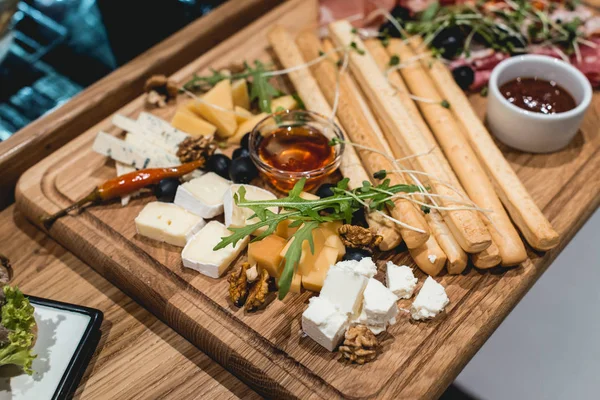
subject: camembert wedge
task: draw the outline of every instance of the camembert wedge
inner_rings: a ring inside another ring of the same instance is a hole
[[[183,250],[182,255],[182,260],[185,267],[193,269],[211,278],[218,278],[223,275],[247,244],[249,239],[248,237],[238,242],[235,247],[230,244],[226,247],[215,251],[213,248],[220,242],[222,237],[230,236],[233,233],[227,229],[224,225],[217,221],[210,221],[189,241]]]
[[[194,214],[207,219],[215,217],[223,213],[223,200],[225,192],[229,189],[232,183],[213,172],[208,172],[202,176],[184,183],[178,187],[174,201],[175,204],[185,209]]]

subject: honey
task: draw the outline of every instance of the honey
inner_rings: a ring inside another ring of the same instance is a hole
[[[258,145],[258,157],[262,162],[272,168],[289,174],[289,179],[282,180],[280,175],[278,180],[272,174],[266,173],[266,177],[276,187],[282,190],[290,190],[299,178],[293,179],[299,173],[323,170],[323,173],[312,179],[308,177],[305,188],[309,189],[316,186],[324,177],[332,172],[327,169],[334,161],[336,154],[335,148],[329,145],[329,140],[321,131],[310,125],[299,125],[297,126],[287,126],[276,129],[264,136]]]

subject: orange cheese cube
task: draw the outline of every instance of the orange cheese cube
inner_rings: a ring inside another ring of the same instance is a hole
[[[260,267],[265,269],[268,271],[270,276],[277,278],[280,276],[283,266],[281,252],[286,245],[286,240],[276,235],[271,235],[259,241],[250,243],[248,246],[248,258],[256,262]]]
[[[215,135],[216,127],[208,122],[201,119],[187,109],[187,107],[182,107],[177,110],[171,122],[172,126],[195,137]]]
[[[302,285],[305,289],[317,292],[321,290],[329,268],[337,262],[338,253],[336,249],[328,247],[324,247],[319,254],[311,270],[307,274],[302,276]]]
[[[299,273],[295,273],[293,277],[289,291],[293,293],[301,293],[301,289],[302,277]]]
[[[298,266],[298,270],[301,275],[306,275],[312,269],[316,262],[324,246],[325,241],[325,237],[322,230],[318,229],[319,228],[313,230],[312,234],[313,244],[313,251],[311,251],[310,245],[308,241],[304,241],[302,244],[302,254]]]
[[[288,220],[284,220],[279,223],[276,229],[275,234],[285,239],[288,239],[297,231],[298,227],[292,228],[288,226],[294,221]]]

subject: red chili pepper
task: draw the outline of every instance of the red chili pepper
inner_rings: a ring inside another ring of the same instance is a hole
[[[205,161],[204,158],[175,167],[163,168],[145,169],[132,172],[109,180],[97,187],[89,194],[65,209],[61,210],[53,215],[42,218],[43,225],[48,228],[59,218],[67,214],[71,211],[79,208],[89,203],[98,203],[133,193],[152,184],[156,184],[163,179],[180,177],[192,172],[204,165]]]

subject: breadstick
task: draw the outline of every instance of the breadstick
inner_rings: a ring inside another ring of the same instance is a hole
[[[519,264],[527,259],[527,254],[523,243],[497,195],[486,173],[462,132],[454,117],[453,112],[441,105],[442,99],[433,82],[423,66],[418,61],[399,69],[405,83],[413,94],[433,102],[417,101],[418,106],[465,190],[476,205],[484,209],[490,210],[484,219],[493,240],[497,246],[504,266],[513,266]],[[410,46],[400,39],[391,39],[387,51],[389,55],[398,55],[402,61],[413,59],[416,55]]]
[[[498,246],[492,241],[492,245],[480,253],[472,254],[471,259],[473,263],[477,268],[484,269],[488,269],[496,266],[500,264],[502,260]]]
[[[418,229],[422,232],[400,226],[401,234],[408,248],[414,248],[420,246],[426,242],[429,236],[429,229],[424,219],[411,202],[403,199],[396,199],[395,206],[389,210],[396,219],[400,220],[410,226]],[[319,88],[317,83],[308,69],[302,68],[289,73],[288,75],[303,101],[311,110],[327,116],[332,115],[332,110]],[[268,34],[269,41],[280,61],[287,69],[305,63],[300,51],[286,30],[280,26],[276,26]],[[346,146],[340,169],[343,175],[349,178],[353,187],[360,187],[363,181],[371,181],[363,167],[353,146]]]
[[[360,86],[369,99],[372,108],[387,130],[395,134],[389,140],[397,140],[405,154],[423,154],[429,151],[428,145],[400,102],[394,95],[394,90],[381,73],[371,56],[365,49],[364,44],[357,35],[353,34],[353,29],[347,21],[338,21],[328,25],[335,43],[344,46],[350,46],[352,42],[358,50],[349,52],[350,67]],[[441,204],[452,209],[443,211],[443,215],[454,236],[465,251],[470,252],[480,252],[490,245],[491,239],[489,234],[477,216],[472,210],[458,209],[460,205],[448,199],[454,195],[452,190],[434,179],[429,182],[434,192],[448,197],[439,200]],[[421,170],[432,176],[441,176],[442,170],[439,162],[433,153],[416,159],[419,164]]]
[[[483,123],[475,113],[466,95],[455,82],[448,68],[440,61],[430,58],[424,58],[422,62],[439,91],[447,101],[451,104],[451,108],[465,135],[491,180],[499,197],[515,223],[531,246],[539,250],[548,250],[556,246],[559,241],[559,236],[532,198],[496,145]],[[422,48],[422,40],[417,37],[410,41],[414,49],[422,49],[417,52],[422,53],[428,50]]]
[[[337,114],[350,140],[360,145],[374,148],[376,150],[385,153],[388,149],[375,137],[371,134],[372,130],[368,120],[364,117],[360,106],[356,101],[356,96],[348,88],[349,75],[343,74],[339,76],[340,82],[339,103]],[[326,60],[312,66],[311,70],[329,103],[333,104],[335,96],[337,77],[336,68],[332,61]],[[394,166],[385,156],[376,152],[360,149],[356,150],[370,176],[381,170],[393,170]],[[305,60],[311,61],[319,56],[319,51],[322,51],[321,44],[317,36],[311,32],[306,31],[299,35],[296,41],[300,50],[303,54]],[[427,226],[425,219],[421,211],[411,203],[411,210],[408,216],[410,221],[420,226]],[[390,177],[391,184],[406,184],[398,174]],[[410,203],[404,199],[402,203]],[[421,244],[409,248],[417,247]]]
[[[430,146],[434,148],[434,152],[438,157],[444,171],[443,179],[450,184],[459,191],[459,195],[466,197],[463,189],[443,154],[439,148],[429,128],[421,116],[414,102],[408,95],[408,91],[399,75],[395,73],[391,73],[389,78],[391,82],[397,90],[397,96],[400,100],[413,121],[418,127]],[[441,247],[448,257],[448,263],[447,268],[449,273],[454,274],[461,274],[467,265],[468,259],[466,254],[459,245],[441,216],[437,211],[431,210],[430,214],[426,215],[426,218],[432,231]],[[382,72],[387,69],[390,57],[385,49],[379,40],[366,40],[365,45],[371,54],[376,63]],[[404,156],[401,150],[397,149],[393,152],[396,158],[400,158]]]
[[[364,107],[359,103],[360,95],[351,87],[352,81],[349,75],[345,74],[338,75],[333,60],[326,60],[311,67],[313,74],[330,104],[335,101],[337,81],[339,78],[339,103],[337,114],[349,137],[353,142],[391,155],[389,146],[385,141],[382,134],[377,135],[373,131],[380,131],[368,107]],[[408,249],[417,264],[425,273],[438,274],[446,263],[446,256],[434,237],[430,237],[425,244]],[[385,170],[389,171],[395,169],[393,163],[386,157],[379,153],[358,148],[358,153],[365,167],[371,175],[378,171]],[[324,50],[319,39],[313,32],[305,31],[297,37],[296,42],[306,61],[310,61],[318,57],[320,51]],[[399,175],[394,174],[389,176],[391,184],[407,184]],[[422,219],[422,223],[426,225],[426,221],[420,210],[416,210]],[[370,218],[383,219],[379,213]]]
[[[434,151],[438,156],[444,170],[444,179],[454,187],[462,197],[468,198],[463,188],[447,160],[438,145],[429,127],[424,120],[415,103],[409,96],[409,91],[405,83],[397,72],[393,72],[388,75],[389,81],[397,91],[397,95],[415,123],[417,124],[430,146],[435,147]],[[497,265],[501,262],[497,245],[492,241],[490,247],[482,252],[473,254],[472,259],[478,268],[490,268]],[[383,73],[388,69],[390,56],[379,40],[365,40],[365,44]],[[468,263],[460,261],[454,264],[449,263],[448,268],[449,273],[454,274],[462,273]],[[450,261],[449,249],[447,253]],[[486,217],[480,215],[481,219]],[[441,245],[442,240],[438,238]]]

